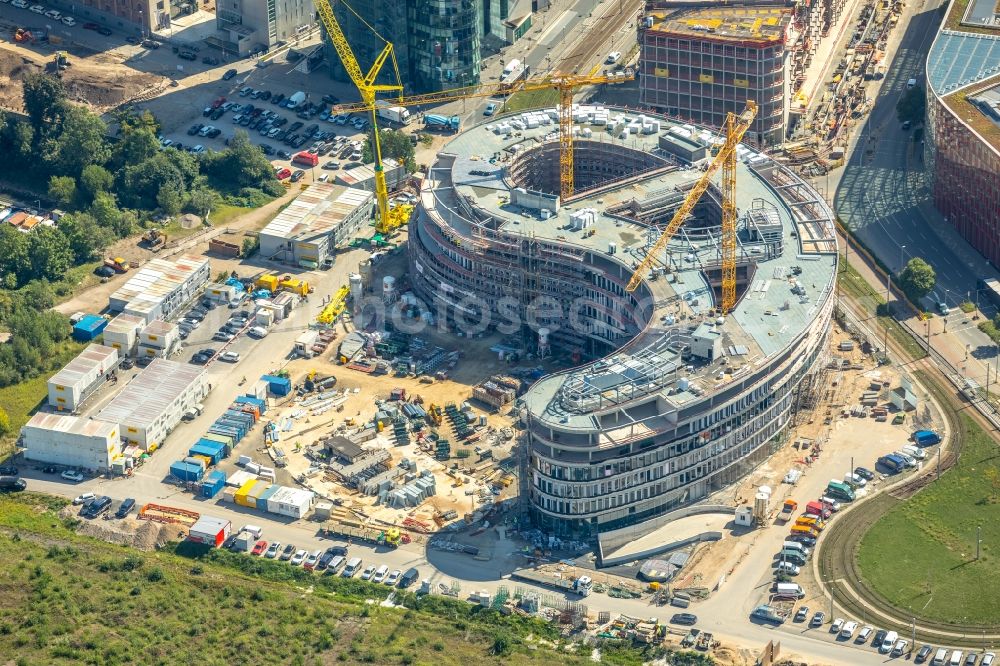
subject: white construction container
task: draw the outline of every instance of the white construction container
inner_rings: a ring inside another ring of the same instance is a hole
[[[41,463],[53,464],[104,473],[109,470],[113,461],[121,456],[119,424],[71,416],[37,412],[21,430],[25,459]]]
[[[140,346],[148,347],[161,350],[170,350],[179,340],[179,334],[177,326],[162,320],[157,319],[149,323],[139,334],[139,342]]]
[[[306,490],[282,487],[267,499],[267,512],[299,519],[308,514],[315,497],[314,493]]]
[[[105,345],[116,349],[122,358],[132,355],[135,351],[138,341],[139,332],[145,325],[145,321],[139,317],[127,314],[119,314],[108,323],[103,332],[103,339]]]
[[[117,367],[119,360],[119,354],[117,349],[103,345],[91,344],[48,381],[48,399],[50,406],[61,411],[75,411],[78,407],[102,382],[105,376]]]

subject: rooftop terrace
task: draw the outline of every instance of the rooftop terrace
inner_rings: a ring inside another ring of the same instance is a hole
[[[647,18],[651,18],[653,22],[652,30],[666,33],[726,41],[780,42],[784,40],[791,20],[791,12],[788,8],[778,7],[715,7],[711,8],[681,9],[673,11],[658,11],[647,14]]]

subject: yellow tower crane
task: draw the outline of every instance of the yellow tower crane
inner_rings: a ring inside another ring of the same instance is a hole
[[[661,235],[637,267],[626,288],[627,292],[633,292],[642,280],[644,275],[657,260],[657,255],[664,249],[708,187],[715,173],[722,167],[722,215],[721,236],[722,264],[722,310],[726,313],[731,311],[736,301],[736,220],[735,189],[736,149],[755,117],[757,108],[753,101],[747,101],[746,109],[737,117],[732,113],[728,113],[725,125],[726,135],[725,141],[703,175],[689,192]]]
[[[560,97],[559,122],[560,154],[560,196],[564,201],[574,193],[573,123],[572,108],[574,94],[578,88],[589,85],[624,83],[633,79],[632,75],[620,74],[606,75],[564,75],[558,74],[535,80],[510,83],[485,84],[393,99],[391,104],[401,106],[414,106],[443,103],[460,99],[480,98],[511,94],[515,92],[548,89],[557,89]],[[375,104],[363,98],[361,103],[334,106],[333,111],[343,113],[370,111]]]
[[[366,109],[370,109],[372,132],[372,146],[374,159],[375,189],[378,210],[377,231],[384,234],[391,232],[404,221],[397,218],[406,214],[401,210],[390,210],[388,202],[388,192],[382,159],[375,104],[375,97],[378,92],[402,92],[398,68],[392,44],[379,36],[386,44],[366,75],[362,70],[337,20],[329,0],[313,0],[314,5],[346,71],[357,88]],[[394,68],[398,85],[382,85],[374,83],[387,60],[391,60]]]

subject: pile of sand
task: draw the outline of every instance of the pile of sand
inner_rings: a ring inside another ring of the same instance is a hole
[[[81,519],[77,529],[78,533],[96,538],[109,543],[123,545],[146,551],[151,551],[159,548],[172,541],[179,541],[188,530],[182,526],[132,518],[120,519],[105,519],[101,517],[93,520]],[[78,518],[79,507],[67,506],[61,512],[61,517]]]

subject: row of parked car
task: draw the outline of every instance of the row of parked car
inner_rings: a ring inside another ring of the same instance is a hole
[[[103,514],[106,514],[111,508],[113,501],[109,496],[103,495],[99,496],[92,492],[87,492],[80,495],[73,500],[73,506],[81,506],[79,514],[82,517],[88,519],[94,519]],[[136,502],[133,498],[126,498],[119,506],[114,514],[114,518],[123,519],[134,509]],[[105,517],[110,519],[110,515]]]
[[[293,544],[282,544],[278,541],[269,542],[259,538],[250,551],[250,555],[290,562],[291,566],[302,566],[305,570],[323,572],[328,575],[340,575],[344,577],[352,577],[360,572],[360,577],[364,580],[404,588],[413,584],[419,577],[419,571],[415,568],[411,568],[404,572],[398,569],[391,570],[385,565],[377,566],[369,565],[362,569],[363,563],[360,557],[348,558],[348,546],[332,546],[325,549],[316,549],[311,552],[297,547]],[[232,550],[237,541],[238,534],[233,534],[222,546]]]
[[[32,12],[62,23],[67,26],[71,27],[76,25],[76,19],[67,13],[54,9],[50,9],[40,4],[31,5],[25,0],[0,0],[0,3],[10,2],[13,7],[27,9]],[[93,29],[100,31],[103,34],[110,35],[111,31],[105,28],[101,28],[95,24],[87,24],[94,25]]]

